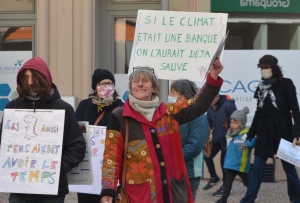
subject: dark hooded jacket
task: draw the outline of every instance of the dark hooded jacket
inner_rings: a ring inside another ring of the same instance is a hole
[[[33,101],[29,99],[23,100],[19,98],[13,100],[8,103],[5,108],[10,109],[58,109],[65,110],[64,132],[63,135],[63,146],[61,162],[60,178],[59,179],[58,194],[56,195],[25,194],[19,194],[24,198],[28,200],[35,199],[47,199],[56,198],[60,196],[64,196],[69,193],[68,186],[68,182],[66,177],[66,173],[70,171],[74,167],[78,166],[78,165],[83,159],[85,155],[86,146],[84,138],[81,132],[73,110],[72,106],[67,103],[61,99],[60,95],[56,86],[52,82],[51,76],[47,66],[45,62],[40,57],[35,57],[24,64],[24,65],[20,70],[17,77],[17,81],[19,82],[19,73],[27,69],[33,69],[39,72],[46,78],[51,81],[51,89],[53,88],[54,92],[47,101],[37,100]],[[0,138],[2,132],[0,130]],[[37,68],[30,68],[34,66]]]
[[[212,141],[215,143],[220,143],[225,149],[226,147],[226,135],[227,131],[230,126],[230,117],[235,110],[237,110],[235,103],[235,101],[228,96],[226,95],[220,95],[220,98],[214,107],[210,106],[208,110],[206,115],[209,123],[209,127],[212,129],[213,127],[212,136]]]

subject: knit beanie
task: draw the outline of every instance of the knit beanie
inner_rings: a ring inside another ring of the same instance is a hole
[[[243,129],[245,126],[247,122],[247,115],[245,114],[248,114],[250,110],[249,109],[246,105],[242,110],[238,110],[234,111],[230,118],[232,119],[232,118],[236,120],[238,122],[240,129]]]
[[[110,80],[115,84],[115,80],[113,75],[112,74],[109,70],[101,69],[96,69],[93,74],[92,79],[92,88],[94,91],[96,87],[99,82],[105,79],[109,79]]]

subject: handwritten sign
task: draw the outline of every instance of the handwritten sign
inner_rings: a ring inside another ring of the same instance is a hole
[[[299,146],[295,146],[295,148],[292,147],[292,143],[287,141],[283,139],[281,139],[280,142],[276,156],[281,159],[294,165],[300,167],[300,148]]]
[[[182,78],[188,78],[193,81],[200,81],[204,77],[211,60],[224,36],[226,31],[227,19],[228,15],[220,13],[181,12],[169,11],[145,10],[139,10],[137,16],[135,34],[128,74],[131,74],[133,67],[142,66],[149,66],[155,69],[155,73],[159,79],[163,79],[174,80]]]
[[[83,160],[78,166],[73,168],[67,175],[68,183],[71,184],[90,185],[92,184],[92,173],[91,154],[91,149],[89,131],[89,123],[84,121],[79,121],[81,122],[78,122],[82,133],[86,141],[86,151],[85,156]]]
[[[36,110],[34,113],[32,109],[5,109],[3,122],[1,148],[0,171],[1,176],[0,179],[0,192],[26,193],[43,194],[51,194],[56,195],[58,191],[61,164],[62,146],[64,128],[65,110]]]
[[[92,158],[93,181],[92,185],[69,185],[69,190],[73,192],[77,192],[93,194],[98,194],[99,196],[101,189],[101,178],[102,170],[103,156],[105,140],[106,132],[106,128],[107,127],[90,125],[89,127],[90,133],[90,139]]]

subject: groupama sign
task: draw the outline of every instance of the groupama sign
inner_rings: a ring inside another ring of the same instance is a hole
[[[272,13],[300,13],[300,1],[298,0],[232,0],[228,1],[220,0],[211,0],[211,11],[214,12],[251,12]]]

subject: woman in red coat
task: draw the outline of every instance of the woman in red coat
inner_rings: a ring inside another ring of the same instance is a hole
[[[218,58],[214,64],[207,78],[206,83],[200,91],[196,99],[191,99],[175,103],[166,104],[159,101],[159,83],[152,68],[146,67],[135,68],[129,78],[129,97],[126,101],[123,107],[119,108],[112,112],[107,128],[102,173],[102,182],[101,203],[112,203],[115,196],[117,186],[119,179],[121,182],[122,165],[126,164],[126,175],[124,184],[128,194],[130,203],[193,203],[193,197],[189,185],[189,181],[183,157],[179,125],[194,120],[202,114],[206,112],[209,106],[221,87],[223,80],[218,76],[223,67]],[[128,150],[125,163],[123,163],[125,127],[125,119],[128,120],[129,137]]]

